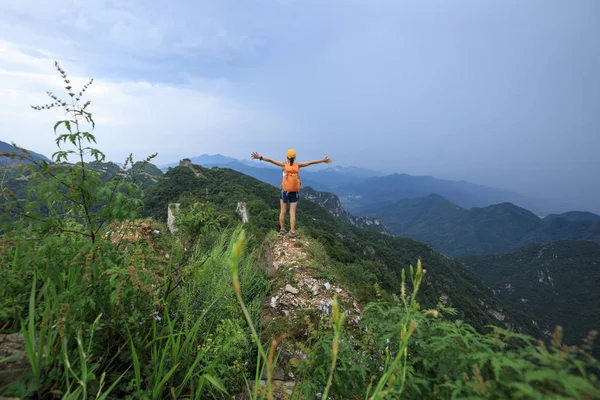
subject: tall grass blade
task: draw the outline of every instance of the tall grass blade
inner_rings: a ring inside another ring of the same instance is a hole
[[[227,395],[228,395],[228,392],[227,391],[219,381],[215,378],[208,374],[204,374],[203,373],[202,378],[205,379],[210,383],[217,389],[223,393]]]

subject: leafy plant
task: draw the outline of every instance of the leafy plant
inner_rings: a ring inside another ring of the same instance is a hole
[[[134,219],[143,205],[139,187],[130,180],[132,170],[127,170],[128,165],[134,167],[131,154],[126,160],[120,178],[101,183],[99,172],[90,167],[90,161],[97,163],[104,161],[106,155],[92,144],[96,143],[96,136],[91,132],[95,127],[94,119],[89,109],[91,102],[81,100],[93,82],[93,78],[78,91],[74,89],[68,76],[58,63],[54,63],[64,83],[67,97],[65,100],[50,92],[46,92],[53,102],[39,106],[31,106],[35,110],[62,108],[67,118],[56,122],[53,131],[58,135],[55,140],[58,150],[52,155],[53,163],[48,162],[30,157],[30,163],[20,166],[21,171],[28,169],[29,190],[27,199],[18,199],[8,210],[24,218],[37,226],[36,232],[45,235],[60,233],[71,233],[81,235],[95,244],[105,223],[115,220]],[[157,155],[153,154],[141,163],[142,167]]]
[[[196,241],[198,237],[206,233],[219,227],[219,219],[215,214],[212,205],[208,203],[204,203],[194,202],[188,211],[184,210],[179,211],[175,224],[180,232],[180,238],[186,245],[186,247],[191,247]]]

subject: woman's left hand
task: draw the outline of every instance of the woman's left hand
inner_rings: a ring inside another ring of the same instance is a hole
[[[331,158],[330,158],[326,156],[322,161],[322,162],[330,164],[331,162]]]

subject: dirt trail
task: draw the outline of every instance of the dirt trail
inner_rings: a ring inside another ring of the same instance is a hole
[[[306,356],[302,353],[303,345],[309,337],[308,325],[318,323],[330,326],[333,300],[337,296],[348,318],[354,319],[361,311],[360,306],[346,290],[331,278],[329,266],[318,264],[309,252],[310,240],[302,236],[294,237],[284,235],[277,238],[269,247],[271,276],[273,280],[273,289],[270,297],[263,302],[261,315],[262,341],[267,342],[272,338],[281,339],[278,344],[279,360],[274,372],[274,398],[279,399],[289,399],[295,387],[295,372],[298,364]],[[266,375],[259,381],[262,388],[266,386]]]
[[[342,286],[329,280],[326,266],[318,266],[306,249],[310,244],[310,240],[302,237],[292,237],[286,235],[279,238],[271,248],[273,267],[276,272],[275,280],[280,284],[271,300],[270,305],[270,316],[275,319],[282,316],[288,316],[301,309],[323,309],[325,305],[330,309],[333,302],[333,298],[337,295],[341,301],[345,301],[352,305],[354,313],[360,313],[360,306]]]
[[[361,313],[361,308],[348,291],[332,279],[331,271],[329,265],[320,265],[309,252],[310,239],[302,236],[294,237],[284,235],[276,238],[268,249],[270,256],[269,265],[273,288],[269,297],[264,300],[261,312],[261,322],[262,340],[268,348],[271,339],[279,339],[277,349],[279,354],[278,363],[274,372],[274,399],[289,400],[296,386],[296,368],[305,357],[303,350],[308,350],[305,345],[310,336],[308,325],[331,326],[331,318],[333,299],[337,296],[348,319],[353,319]],[[265,373],[260,381],[260,387],[264,390],[267,378]],[[247,392],[244,397],[238,397],[245,400],[249,398]]]

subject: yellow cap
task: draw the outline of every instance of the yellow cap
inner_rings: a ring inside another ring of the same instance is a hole
[[[290,149],[287,151],[287,155],[286,155],[288,159],[295,158],[296,158],[296,151],[292,149]]]

